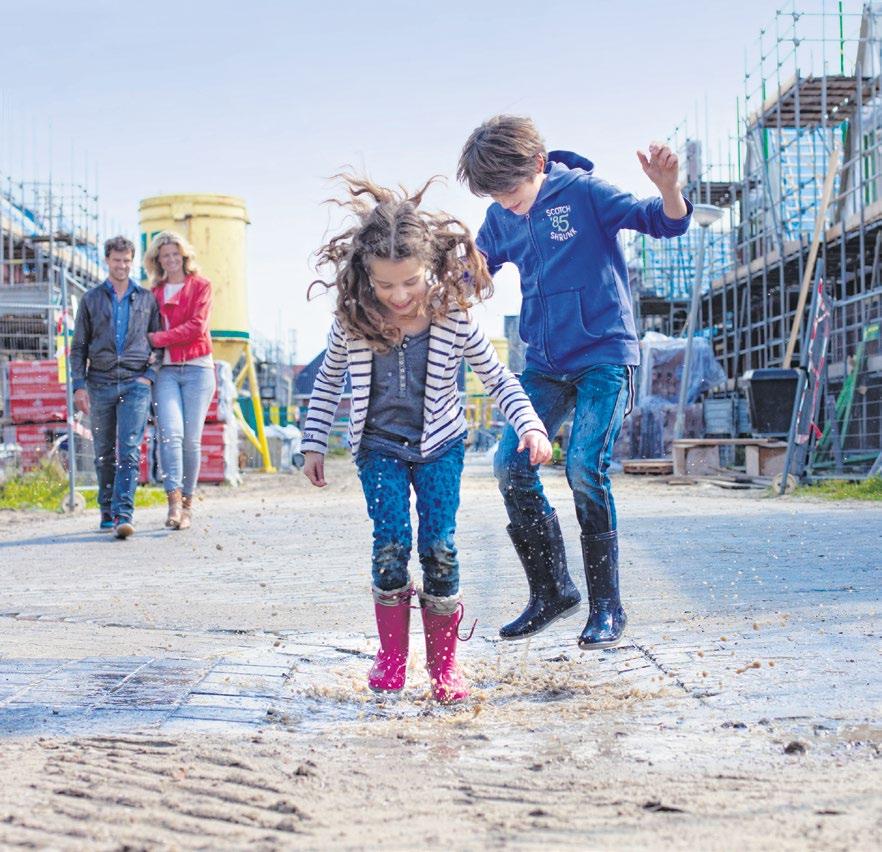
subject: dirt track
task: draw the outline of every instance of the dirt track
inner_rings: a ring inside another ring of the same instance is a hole
[[[872,507],[804,503],[703,487],[674,489],[648,480],[617,480],[625,589],[631,621],[627,642],[608,652],[583,654],[574,646],[581,619],[564,622],[528,645],[497,643],[494,628],[524,602],[522,579],[509,554],[501,503],[485,467],[470,465],[464,485],[459,540],[468,615],[480,618],[475,638],[462,649],[463,668],[475,687],[465,708],[439,708],[427,699],[418,621],[413,624],[409,685],[400,700],[380,702],[363,685],[373,647],[367,565],[370,531],[350,464],[330,465],[328,490],[313,490],[301,479],[250,480],[239,492],[208,491],[192,535],[162,531],[159,511],[142,512],[136,540],[118,544],[91,532],[91,518],[0,518],[0,736],[0,845],[66,849],[239,848],[564,848],[863,849],[882,845],[882,746],[878,579],[882,512]],[[568,542],[578,542],[562,476],[552,471],[546,485],[562,514]]]

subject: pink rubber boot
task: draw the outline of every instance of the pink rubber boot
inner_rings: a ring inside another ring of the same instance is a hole
[[[444,598],[421,594],[420,599],[423,624],[426,644],[427,668],[431,682],[433,698],[438,702],[448,704],[461,702],[468,698],[469,692],[456,666],[456,651],[458,636],[458,628],[463,616],[463,608],[458,595]],[[470,633],[463,641],[472,637]]]
[[[399,692],[405,684],[409,644],[410,600],[413,594],[413,587],[409,585],[398,589],[387,592],[372,588],[375,605],[375,613],[379,636],[380,646],[369,674],[368,681],[369,688],[376,692]]]

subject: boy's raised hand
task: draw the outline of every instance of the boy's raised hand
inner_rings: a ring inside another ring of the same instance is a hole
[[[324,473],[323,469],[324,457],[322,453],[311,451],[304,452],[305,459],[303,468],[303,472],[312,484],[318,487],[323,487],[327,484],[324,478]]]
[[[637,155],[644,172],[654,184],[658,187],[662,194],[679,190],[679,163],[677,155],[667,146],[653,141],[649,146],[649,156],[639,149]]]
[[[517,449],[517,453],[529,449],[530,464],[534,465],[547,462],[551,459],[552,453],[551,445],[546,435],[537,430],[530,430],[521,437]]]

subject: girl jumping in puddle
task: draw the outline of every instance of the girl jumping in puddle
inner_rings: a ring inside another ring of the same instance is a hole
[[[492,283],[485,263],[465,225],[444,213],[428,213],[419,206],[431,180],[412,197],[351,176],[345,176],[349,198],[342,204],[355,214],[356,223],[317,251],[318,267],[329,271],[328,279],[314,282],[337,290],[336,310],[325,355],[316,378],[303,431],[304,473],[316,487],[326,486],[323,463],[329,435],[348,372],[352,389],[348,438],[373,524],[372,586],[380,645],[368,681],[371,690],[397,693],[404,687],[409,644],[410,598],[418,593],[426,642],[427,665],[434,699],[448,704],[465,700],[469,693],[456,666],[457,629],[463,616],[454,533],[463,464],[466,425],[456,379],[465,358],[520,436],[519,451],[528,451],[532,465],[547,461],[552,453],[546,431],[515,376],[500,363],[490,342],[468,313],[469,305],[491,294]],[[419,523],[417,547],[423,574],[423,589],[416,593],[407,568],[412,544],[410,489],[414,490]]]

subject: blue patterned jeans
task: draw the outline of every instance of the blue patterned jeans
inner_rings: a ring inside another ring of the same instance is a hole
[[[566,475],[573,493],[577,516],[582,532],[589,536],[616,530],[616,512],[608,472],[614,444],[620,432],[629,393],[629,367],[614,365],[597,365],[575,375],[547,375],[528,368],[520,377],[522,385],[552,440],[568,416],[574,415],[566,461]],[[494,470],[512,526],[516,528],[531,526],[554,511],[544,494],[537,467],[530,465],[528,452],[517,453],[518,438],[512,427],[507,426],[494,458]]]
[[[423,591],[429,595],[444,597],[455,595],[459,588],[459,565],[454,541],[456,513],[459,507],[460,485],[464,455],[464,443],[459,441],[438,458],[427,462],[408,462],[376,449],[364,449],[357,454],[356,463],[367,503],[368,513],[374,524],[372,566],[373,585],[384,592],[400,588],[409,583],[408,563],[412,546],[412,533],[410,517],[410,487],[415,491],[418,520],[418,553],[423,573]]]

